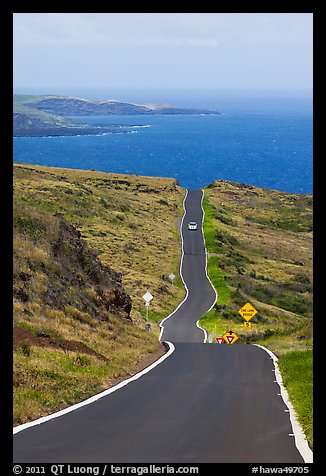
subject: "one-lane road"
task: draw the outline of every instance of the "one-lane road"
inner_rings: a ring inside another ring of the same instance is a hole
[[[257,346],[245,345],[212,345],[203,343],[204,333],[196,326],[196,322],[215,300],[215,291],[210,289],[205,270],[205,252],[203,238],[200,230],[191,234],[185,227],[189,220],[201,223],[201,191],[189,191],[185,204],[186,213],[183,222],[183,237],[184,253],[182,270],[183,278],[188,289],[188,296],[177,312],[164,322],[162,338],[174,343],[175,349],[171,355],[149,372],[106,397],[53,420],[24,430],[14,435],[14,461],[18,463],[79,463],[218,463],[222,462],[233,463],[241,462],[258,463],[304,463],[303,458],[296,447],[292,428],[286,406],[281,396],[279,386],[275,381],[275,370],[273,361],[267,353]]]
[[[216,293],[209,280],[206,273],[206,251],[202,229],[203,213],[201,204],[203,193],[201,190],[192,190],[187,193],[185,204],[185,214],[181,225],[182,243],[182,252],[181,273],[183,277],[187,291],[187,295],[186,299],[182,304],[168,319],[164,320],[162,324],[164,327],[161,337],[161,341],[180,342],[192,342],[203,343],[205,338],[205,334],[196,324],[199,318],[209,310],[216,300]],[[198,230],[188,230],[188,223],[192,221],[196,222],[198,226]]]

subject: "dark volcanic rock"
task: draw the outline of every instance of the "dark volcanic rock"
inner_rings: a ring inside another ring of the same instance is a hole
[[[118,133],[125,133],[130,132],[126,129],[121,128],[101,127],[81,127],[53,126],[49,127],[44,125],[41,127],[36,126],[22,127],[14,127],[14,137],[44,137],[67,136],[94,135],[100,135]]]
[[[81,237],[80,232],[73,226],[67,223],[62,216],[58,213],[59,225],[59,231],[58,238],[52,242],[52,248],[53,256],[61,261],[69,270],[74,269],[76,276],[80,269],[79,277],[72,277],[72,281],[75,281],[75,285],[82,287],[91,284],[95,288],[97,293],[106,309],[110,311],[118,314],[125,318],[131,319],[130,314],[132,306],[132,302],[130,297],[125,291],[122,285],[122,275],[101,263],[96,254]],[[52,288],[52,293],[57,293]]]

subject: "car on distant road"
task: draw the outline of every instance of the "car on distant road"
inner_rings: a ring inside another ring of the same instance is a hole
[[[193,222],[189,222],[188,225],[188,230],[197,230],[198,227],[196,222],[192,221]]]

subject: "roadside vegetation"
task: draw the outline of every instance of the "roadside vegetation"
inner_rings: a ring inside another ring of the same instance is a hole
[[[184,192],[173,179],[151,178],[15,164],[14,169],[14,358],[14,423],[18,424],[29,421],[84,399],[108,387],[120,379],[136,372],[143,365],[165,353],[158,340],[159,330],[158,323],[174,309],[184,297],[184,290],[179,275],[181,251],[178,224],[182,216]],[[153,295],[147,321],[143,297],[147,290]],[[168,277],[172,271],[176,276],[173,287]]]
[[[287,390],[297,415],[300,424],[312,448],[313,440],[313,426],[312,422],[313,418],[313,353],[311,349],[306,351],[296,351],[285,353],[279,358],[278,363],[282,376],[283,382]]]
[[[80,401],[132,374],[164,353],[158,338],[160,321],[174,310],[184,297],[184,289],[179,274],[181,252],[179,226],[183,211],[184,191],[175,180],[16,164],[14,168],[14,376],[14,424],[32,420]],[[199,322],[210,334],[219,336],[230,329],[239,336],[239,343],[259,343],[271,349],[278,357],[283,380],[308,440],[312,444],[312,196],[272,191],[233,182],[219,181],[206,188],[203,203],[205,217],[203,226],[208,256],[208,274],[218,293],[217,303]],[[252,321],[253,329],[246,331],[238,311],[248,301],[259,311]],[[148,291],[153,295],[147,321],[143,295]],[[171,272],[176,276],[173,286],[168,277]]]
[[[208,274],[218,294],[217,302],[211,310],[200,320],[200,324],[213,336],[220,336],[225,332],[231,330],[239,336],[238,343],[258,343],[267,347],[277,355],[285,384],[311,446],[312,444],[312,350],[313,345],[312,322],[313,299],[312,290],[312,195],[285,193],[227,181],[218,181],[205,188],[203,204],[205,215],[203,227],[208,255]],[[252,329],[247,331],[244,327],[244,320],[237,311],[248,302],[259,312],[251,319]],[[298,373],[298,358],[301,366]]]

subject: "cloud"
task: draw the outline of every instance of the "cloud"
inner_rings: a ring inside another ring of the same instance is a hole
[[[85,14],[55,13],[37,13],[18,14],[14,14],[14,47],[31,46],[65,46],[74,45],[78,46],[84,44],[91,39],[95,37],[96,33],[96,23],[90,18],[85,17]]]
[[[312,14],[287,13],[107,13],[15,13],[14,18],[14,47],[43,46],[53,46],[62,47],[75,46],[118,47],[151,46],[207,48],[216,48],[220,46],[245,45],[249,46],[279,44],[296,46],[312,44]]]
[[[92,13],[88,14],[82,13],[15,13],[14,18],[14,44],[15,48],[31,46],[95,46],[99,47],[106,46],[122,47],[135,46],[186,46],[200,48],[216,48],[219,44],[215,30],[208,34],[201,28],[201,24],[192,20],[191,16],[186,22],[184,16],[193,14],[149,14],[128,13],[122,14],[116,13],[102,14]]]
[[[60,84],[66,82],[113,85],[130,84],[150,85],[169,84],[200,84],[218,86],[238,83],[242,88],[245,84],[254,85],[288,84],[311,84],[312,68],[312,13],[298,13],[15,13],[14,18],[14,68],[15,78],[21,78],[21,82],[33,84]]]

